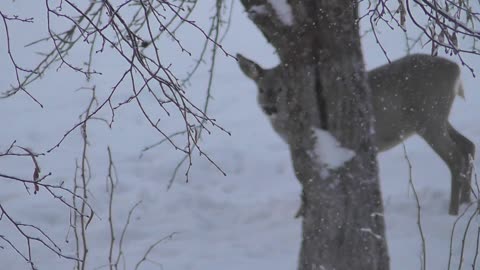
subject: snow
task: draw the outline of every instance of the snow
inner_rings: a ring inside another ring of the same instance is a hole
[[[345,163],[352,159],[355,155],[355,152],[349,149],[342,147],[340,143],[336,139],[330,132],[318,128],[314,128],[313,133],[314,138],[316,138],[314,148],[314,155],[318,160],[322,167],[321,173],[323,177],[327,177],[330,170],[334,170],[340,167]]]
[[[90,254],[87,270],[96,269],[106,264],[110,242],[108,230],[108,195],[105,189],[108,161],[106,146],[110,145],[119,177],[114,196],[114,222],[118,237],[132,206],[140,201],[129,226],[124,243],[126,269],[132,269],[152,243],[173,233],[178,233],[153,249],[143,269],[167,269],[189,270],[222,269],[236,270],[245,269],[295,269],[301,241],[301,220],[293,218],[300,204],[300,186],[293,172],[288,148],[275,133],[256,102],[256,86],[242,74],[235,61],[229,58],[220,57],[213,91],[210,112],[233,136],[216,131],[202,139],[203,148],[227,173],[226,178],[205,159],[195,155],[189,183],[185,183],[184,166],[171,189],[166,191],[173,169],[183,156],[166,144],[147,152],[140,158],[141,149],[161,139],[148,125],[135,106],[125,107],[117,113],[112,131],[100,121],[90,123],[90,155],[93,177],[90,184],[90,200],[97,214],[87,229]],[[5,149],[15,138],[19,144],[42,150],[56,143],[78,118],[88,102],[88,91],[75,91],[85,79],[62,69],[54,70],[44,79],[30,86],[32,93],[44,103],[45,109],[39,108],[24,94],[0,101],[0,149]],[[420,200],[427,252],[427,269],[447,269],[451,230],[456,218],[447,214],[450,189],[449,172],[438,156],[417,136],[406,141],[409,158],[413,166],[413,177]],[[400,146],[378,155],[385,212],[388,246],[393,270],[420,269],[421,241],[418,233],[416,204],[408,183],[408,168]],[[55,240],[66,254],[74,254],[68,210],[42,190],[36,195],[26,193],[23,185],[13,184],[1,179],[0,202],[17,220],[39,226]],[[275,66],[279,61],[261,34],[242,12],[240,5],[236,5],[230,33],[221,45],[232,53],[241,52],[265,66]],[[473,78],[467,69],[462,69],[467,100],[456,99],[450,119],[455,127],[478,145],[480,141],[480,128],[477,117],[480,106],[479,80]],[[50,183],[64,182],[71,186],[76,160],[82,155],[78,131],[63,142],[62,147],[38,160],[43,172],[53,172]],[[462,255],[462,240],[467,220],[476,208],[471,206],[456,227],[452,252],[452,269],[456,269],[460,260],[464,261],[464,269],[470,269],[475,252],[476,233],[480,220],[474,219],[466,238],[465,251]],[[39,269],[73,269],[72,262],[62,260],[38,244],[33,244],[33,257]],[[5,243],[0,240],[0,268],[20,270],[31,268]],[[404,56],[402,31],[390,32],[385,28],[380,37],[391,58]],[[0,170],[28,177],[34,171],[30,160],[0,158]],[[387,61],[371,35],[367,35],[363,41],[368,70]],[[106,74],[98,83],[99,89],[109,89],[114,70],[122,64],[107,55],[99,59],[97,68]],[[0,90],[9,86],[14,75],[4,44],[0,41]],[[202,102],[209,68],[204,65],[188,92],[196,102]],[[18,1],[0,5],[2,11],[15,7],[31,16],[43,11],[42,2]],[[17,44],[27,44],[37,32],[25,26],[11,26],[10,31],[31,31],[11,39]],[[201,47],[200,36],[193,31],[178,32],[178,38],[183,38],[190,49]],[[1,220],[0,235],[7,235],[26,252],[26,242]],[[199,2],[200,10],[190,19],[208,24],[210,6]],[[39,57],[28,53],[20,45],[14,47],[19,63],[31,63],[31,57]],[[179,72],[185,72],[192,64],[190,59],[172,54]],[[479,59],[466,55],[464,59],[479,72]],[[178,123],[168,122],[163,126],[173,132],[183,128]],[[146,109],[156,109],[155,102],[146,100]],[[176,47],[168,43],[161,48],[166,52]],[[360,228],[368,234],[372,231],[368,228]],[[0,38],[5,36],[0,26]]]
[[[377,234],[373,232],[371,228],[360,228],[360,231],[364,232],[369,234],[377,239],[381,240],[383,238],[382,236]]]
[[[455,87],[454,85],[455,93],[455,94],[464,99],[465,99],[464,89],[463,88],[463,84],[461,78],[458,78],[455,82]]]
[[[294,21],[294,19],[291,7],[288,3],[287,0],[268,0],[269,4],[270,3],[278,17],[279,17],[280,21],[286,25],[293,25]]]

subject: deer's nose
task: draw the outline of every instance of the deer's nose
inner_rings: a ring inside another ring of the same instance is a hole
[[[276,113],[278,112],[276,107],[274,106],[264,106],[262,107],[264,111],[267,115],[277,114]]]

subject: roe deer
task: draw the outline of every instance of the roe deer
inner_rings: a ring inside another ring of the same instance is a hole
[[[456,95],[463,96],[463,89],[460,77],[460,69],[457,64],[446,59],[425,55],[416,54],[408,56],[368,72],[368,82],[372,91],[372,99],[375,118],[375,144],[379,151],[384,151],[398,144],[415,133],[421,136],[441,158],[447,165],[451,173],[451,194],[449,210],[449,214],[457,216],[459,209],[459,203],[470,202],[470,186],[472,167],[470,160],[475,155],[475,145],[452,127],[448,120],[451,107]],[[271,69],[263,69],[257,64],[241,55],[237,55],[239,65],[244,74],[255,81],[258,87],[258,102],[264,113],[268,115],[274,130],[287,142],[286,122],[288,118],[285,85],[283,76],[282,65]]]

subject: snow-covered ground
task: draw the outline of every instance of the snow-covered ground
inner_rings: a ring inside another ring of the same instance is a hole
[[[89,156],[93,174],[90,186],[90,201],[97,213],[87,231],[89,250],[88,269],[98,269],[106,264],[110,242],[108,226],[108,194],[105,189],[108,162],[107,145],[111,147],[119,178],[114,198],[114,221],[117,234],[123,228],[129,209],[140,200],[125,238],[124,251],[127,269],[131,269],[155,241],[176,231],[174,236],[154,249],[142,269],[295,269],[301,238],[300,220],[294,218],[299,202],[300,186],[293,175],[288,148],[274,132],[256,103],[256,86],[241,73],[234,60],[219,54],[210,113],[232,136],[218,131],[203,137],[203,148],[228,175],[224,176],[214,166],[202,157],[195,157],[189,183],[185,183],[184,168],[180,171],[172,188],[166,189],[174,168],[182,156],[166,144],[147,152],[139,159],[142,148],[160,140],[134,105],[125,107],[118,111],[113,129],[109,130],[102,122],[91,122]],[[59,71],[53,70],[46,79],[34,83],[29,89],[46,106],[43,110],[23,94],[0,101],[0,149],[6,149],[14,139],[20,145],[42,151],[54,145],[78,118],[88,104],[88,91],[75,91],[82,84],[83,78],[63,69]],[[420,196],[422,223],[426,237],[427,269],[447,269],[451,229],[456,217],[447,216],[450,188],[450,177],[447,167],[419,137],[413,137],[405,142],[413,167],[413,179]],[[386,215],[387,233],[392,270],[420,269],[421,243],[417,225],[417,207],[408,183],[408,166],[400,146],[379,155],[380,173]],[[37,225],[61,245],[65,253],[73,254],[73,237],[69,229],[69,210],[42,190],[36,195],[28,195],[22,184],[1,180],[0,203],[16,220]],[[278,63],[274,52],[247,17],[239,3],[235,3],[231,29],[223,45],[232,54],[239,52],[268,68]],[[480,96],[478,81],[465,68],[463,75],[467,100],[456,100],[450,119],[455,127],[478,145],[480,141],[480,127],[478,123]],[[53,172],[48,181],[72,183],[76,161],[81,155],[81,142],[78,130],[55,151],[39,160],[43,173]],[[38,244],[33,244],[34,259],[39,269],[71,269],[72,262],[63,260]],[[14,74],[6,52],[3,28],[0,26],[0,89],[5,89],[13,82]],[[5,243],[0,240],[0,269],[29,269],[28,265]],[[30,177],[34,169],[30,160],[0,158],[0,171]],[[370,69],[387,61],[371,36],[364,38],[365,61]],[[385,32],[381,38],[392,59],[404,55],[402,34]],[[472,269],[479,219],[474,219],[467,237],[463,269]],[[194,79],[188,91],[194,100],[201,103],[206,88],[208,71],[206,65]],[[457,269],[466,219],[458,225],[454,236],[452,268]],[[3,218],[0,222],[0,235],[8,236],[24,252],[27,244]],[[200,36],[193,30],[183,32],[184,44],[193,50],[198,50]],[[102,56],[97,68],[108,75],[118,65],[117,60]],[[10,7],[13,13],[31,15],[39,11],[23,1]],[[173,56],[181,73],[193,65],[190,58]],[[18,62],[28,65],[33,57],[17,47]],[[35,33],[28,33],[14,36],[15,44],[26,44]],[[207,4],[196,14],[200,24],[212,10]],[[181,129],[180,123],[167,120],[165,129],[172,132]],[[467,62],[480,72],[479,59],[466,56]],[[97,88],[107,91],[111,86],[107,79],[100,79]],[[27,27],[11,26],[11,30],[27,31]],[[155,108],[154,101],[144,100],[145,104]],[[2,10],[11,4],[2,3]],[[108,110],[101,115],[109,116]]]

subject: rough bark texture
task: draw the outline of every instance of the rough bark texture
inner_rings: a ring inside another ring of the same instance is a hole
[[[293,164],[298,179],[303,187],[303,203],[302,207],[303,225],[303,237],[298,270],[389,270],[389,263],[385,233],[382,201],[379,183],[375,149],[372,142],[373,122],[370,93],[366,80],[357,21],[357,1],[347,0],[288,0],[294,17],[294,24],[284,25],[271,5],[274,0],[241,0],[250,17],[277,51],[283,67],[283,79],[288,88],[289,110],[289,142]],[[315,119],[322,120],[322,127],[330,132],[345,147],[355,151],[355,157],[326,176],[321,173],[321,157],[312,156],[315,140],[312,130]]]

